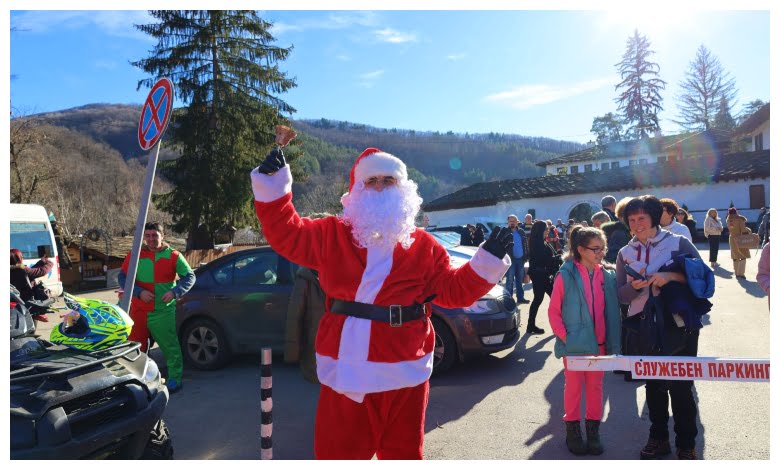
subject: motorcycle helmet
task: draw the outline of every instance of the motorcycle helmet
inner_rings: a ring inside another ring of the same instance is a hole
[[[60,344],[76,349],[93,351],[105,349],[126,342],[129,336],[133,323],[132,319],[117,305],[100,300],[79,298],[66,293],[64,297],[67,307],[79,314],[75,324],[69,325],[64,321],[51,331],[50,342]]]

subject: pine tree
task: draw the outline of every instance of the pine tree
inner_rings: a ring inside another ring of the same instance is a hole
[[[629,138],[645,138],[650,134],[660,130],[658,113],[663,110],[660,90],[665,89],[666,82],[658,77],[660,67],[655,63],[648,60],[649,55],[656,53],[650,49],[650,44],[646,37],[640,35],[637,29],[627,41],[626,49],[621,61],[616,65],[621,77],[621,81],[615,88],[624,90],[615,101],[618,105],[618,110],[622,115],[624,121],[628,126],[627,133]]]
[[[726,97],[722,96],[719,101],[718,111],[712,123],[712,128],[721,130],[732,131],[736,128],[736,122],[731,114]]]
[[[680,87],[683,91],[678,97],[679,121],[674,121],[688,130],[708,130],[713,127],[716,116],[720,111],[721,99],[729,116],[737,93],[734,80],[723,69],[718,58],[709,51],[703,44],[697,50],[695,59],[690,63],[684,79],[680,82]]]
[[[226,224],[239,227],[249,224],[256,225],[249,174],[261,161],[274,142],[274,125],[287,122],[281,113],[293,113],[295,109],[276,96],[297,85],[293,79],[288,79],[277,64],[286,59],[293,49],[273,46],[274,38],[269,32],[272,23],[263,20],[253,11],[227,10],[155,10],[150,13],[159,23],[134,26],[159,41],[149,57],[132,63],[152,76],[138,82],[138,87],[150,87],[161,77],[168,77],[173,83],[177,97],[186,104],[183,108],[175,110],[166,138],[182,155],[177,160],[161,162],[161,173],[174,184],[175,189],[168,193],[154,196],[154,202],[173,217],[175,232],[189,232],[188,243],[199,224],[204,223],[210,232]]]

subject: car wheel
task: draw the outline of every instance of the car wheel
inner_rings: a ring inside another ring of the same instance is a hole
[[[440,374],[450,369],[455,362],[457,355],[457,347],[454,336],[447,325],[441,320],[437,318],[431,318],[435,333],[435,344],[433,353],[434,355],[433,374]]]
[[[173,459],[173,449],[172,442],[168,428],[161,418],[154,426],[150,433],[149,439],[140,459],[149,460],[168,460]]]
[[[200,318],[193,321],[186,326],[181,337],[181,343],[185,361],[196,368],[203,370],[212,370],[220,368],[226,363],[230,356],[229,346],[222,330],[216,323],[208,319]]]

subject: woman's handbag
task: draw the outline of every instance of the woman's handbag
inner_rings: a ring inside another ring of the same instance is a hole
[[[685,327],[678,327],[671,314],[667,313],[660,298],[653,295],[651,285],[649,297],[641,313],[629,317],[623,320],[626,334],[626,355],[654,356],[652,355],[668,356],[675,355],[684,349],[687,341],[687,332]]]
[[[736,246],[741,249],[755,249],[759,247],[760,241],[760,236],[757,234],[751,233],[747,234],[734,235]]]

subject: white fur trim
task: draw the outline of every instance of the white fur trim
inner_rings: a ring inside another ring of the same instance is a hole
[[[354,301],[369,304],[373,303],[386,278],[392,269],[392,257],[393,247],[383,248],[370,247],[367,251],[367,262]],[[339,352],[339,357],[352,361],[366,361],[368,356],[369,343],[371,332],[371,321],[353,317],[348,317],[343,326],[340,339]]]
[[[473,270],[481,277],[490,283],[496,284],[502,279],[511,265],[511,259],[507,253],[502,260],[490,253],[480,246],[469,262]]]
[[[284,167],[272,175],[268,175],[258,172],[257,167],[252,171],[250,175],[255,200],[259,202],[272,202],[291,192],[292,184],[292,176],[290,170],[289,165],[285,165]]]
[[[317,375],[321,383],[347,396],[356,401],[360,401],[358,394],[381,392],[415,386],[429,379],[433,368],[433,354],[432,352],[416,360],[389,363],[365,361],[352,361],[342,358],[338,359],[316,354]]]
[[[361,282],[355,294],[355,301],[369,304],[373,303],[379,291],[384,283],[392,268],[394,246],[390,247],[385,246],[381,247],[369,247],[367,250],[367,256],[366,267],[362,275]]]
[[[366,319],[351,317],[347,317],[343,325],[340,338],[339,353],[339,357],[351,361],[366,361],[368,356],[369,344],[371,333],[371,321]]]
[[[378,152],[368,155],[358,161],[355,167],[355,182],[364,181],[373,176],[394,176],[397,180],[407,179],[407,172],[406,165],[398,158],[390,154],[383,152]]]

